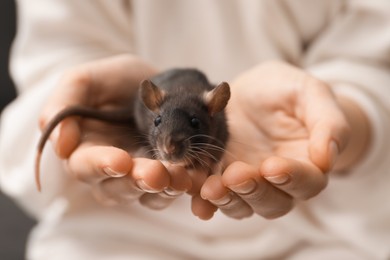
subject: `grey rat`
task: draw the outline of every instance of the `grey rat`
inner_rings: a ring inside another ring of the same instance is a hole
[[[150,79],[141,82],[138,95],[130,107],[116,110],[100,110],[92,108],[74,106],[63,109],[49,122],[43,131],[37,148],[35,174],[37,189],[41,190],[39,165],[42,152],[46,142],[54,128],[65,118],[76,116],[108,122],[131,125],[135,123],[136,127],[143,135],[147,137],[148,151],[152,152],[151,157],[190,168],[201,167],[212,172],[213,165],[217,165],[222,156],[229,134],[224,110],[230,98],[230,87],[225,81],[214,87],[203,73],[195,69],[173,69],[161,73]]]

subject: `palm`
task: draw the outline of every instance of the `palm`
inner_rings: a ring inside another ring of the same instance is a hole
[[[232,96],[227,108],[228,123],[230,136],[225,157],[225,169],[222,176],[209,176],[201,191],[202,197],[209,200],[227,215],[236,218],[247,217],[255,213],[268,218],[274,218],[287,213],[293,206],[293,201],[311,198],[317,194],[326,186],[328,176],[323,173],[331,168],[340,146],[345,142],[347,131],[346,122],[328,85],[318,80],[302,70],[282,62],[268,62],[248,70],[231,83]]]
[[[258,164],[265,159],[271,156],[277,156],[304,160],[308,160],[309,130],[304,122],[302,107],[295,96],[297,90],[295,89],[294,82],[287,78],[283,77],[270,78],[260,77],[261,81],[255,85],[253,84],[241,84],[233,86],[234,93],[228,109],[229,125],[231,134],[228,147],[229,154],[234,154],[226,157],[233,160],[239,160],[254,165]]]
[[[282,157],[297,158],[308,158],[308,154],[307,150],[308,146],[308,132],[306,128],[300,124],[299,120],[293,118],[285,115],[260,115],[263,113],[259,113],[259,116],[269,123],[265,124],[254,119],[251,119],[241,123],[239,125],[234,122],[231,123],[231,136],[228,148],[229,152],[234,154],[235,158],[232,159],[243,161],[255,165],[267,158],[274,155]],[[239,116],[245,118],[245,115],[241,112],[237,112],[229,117],[232,118]],[[285,129],[280,129],[282,124]]]

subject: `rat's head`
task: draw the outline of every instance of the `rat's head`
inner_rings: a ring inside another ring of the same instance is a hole
[[[171,91],[168,93],[154,84],[150,80],[146,80],[141,83],[140,95],[144,104],[153,114],[153,122],[151,122],[150,135],[149,141],[159,159],[165,160],[174,163],[186,165],[192,164],[199,159],[199,155],[207,156],[207,150],[203,148],[216,139],[213,135],[213,128],[215,128],[216,120],[226,106],[230,97],[230,89],[228,84],[224,82],[212,89],[203,90],[201,94],[197,93],[192,93],[190,87],[185,91]]]

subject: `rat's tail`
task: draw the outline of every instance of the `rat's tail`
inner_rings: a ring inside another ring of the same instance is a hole
[[[48,123],[43,131],[40,139],[38,144],[35,162],[35,178],[36,184],[38,191],[41,191],[40,172],[40,161],[46,141],[48,140],[52,132],[57,125],[63,120],[68,117],[75,116],[93,119],[97,120],[104,121],[111,123],[116,123],[127,124],[134,121],[133,115],[133,111],[132,107],[123,109],[109,110],[101,110],[94,108],[92,108],[75,106],[66,108],[61,111]]]
[[[38,191],[41,192],[41,188],[40,175],[40,160],[42,153],[41,151],[37,151],[35,161],[35,180],[36,186]]]

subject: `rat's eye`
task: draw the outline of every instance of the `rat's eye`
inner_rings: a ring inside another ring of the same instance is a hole
[[[199,128],[200,122],[198,118],[194,117],[192,117],[191,120],[191,126],[195,128]]]
[[[157,116],[154,121],[154,124],[157,128],[158,124],[159,126],[161,122],[161,116]]]

